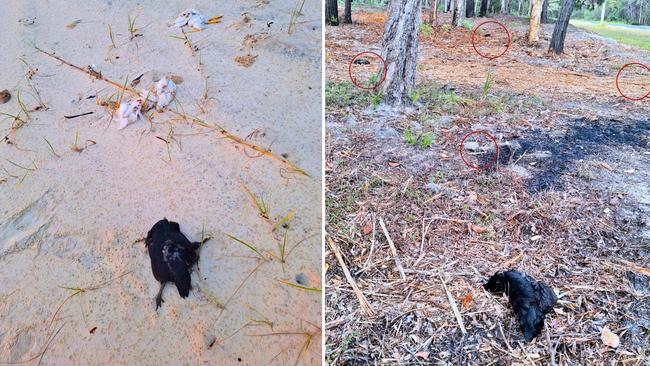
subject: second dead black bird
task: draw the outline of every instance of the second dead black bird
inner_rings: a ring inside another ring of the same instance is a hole
[[[156,309],[158,309],[164,301],[162,298],[162,292],[167,282],[174,282],[178,290],[179,295],[183,298],[187,297],[191,288],[191,279],[190,275],[193,265],[198,262],[198,255],[197,251],[202,243],[196,242],[190,242],[180,230],[179,224],[175,222],[169,221],[166,218],[157,222],[148,233],[145,241],[151,261],[152,271],[155,278],[161,284],[160,289],[156,297]]]
[[[552,289],[544,283],[537,281],[525,274],[515,271],[499,271],[492,276],[484,286],[485,289],[495,294],[499,294],[506,293],[520,324],[525,339],[529,342],[538,335],[539,335],[543,327],[545,315],[551,311],[557,301],[557,297]]]

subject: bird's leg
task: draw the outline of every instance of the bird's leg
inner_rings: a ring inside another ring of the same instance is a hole
[[[156,311],[160,306],[161,308],[161,303],[165,302],[164,301],[162,298],[163,289],[164,289],[166,282],[162,282],[160,288],[160,289],[156,297]]]
[[[206,21],[206,24],[216,24],[221,22],[222,18],[222,16],[220,15],[212,17]]]

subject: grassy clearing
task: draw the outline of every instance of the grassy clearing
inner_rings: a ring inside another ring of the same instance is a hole
[[[571,20],[571,24],[579,28],[584,29],[617,41],[617,42],[633,46],[650,51],[650,30],[632,29],[614,25],[608,25],[600,26],[599,22],[594,22],[582,20]]]
[[[328,82],[325,87],[326,104],[327,108],[343,108],[351,106],[366,106],[373,103],[373,94],[358,88],[348,81],[344,82]]]

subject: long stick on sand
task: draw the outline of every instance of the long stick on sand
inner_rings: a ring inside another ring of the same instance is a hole
[[[281,162],[288,166],[291,170],[306,176],[310,175],[293,163],[286,159],[276,155],[261,147],[246,141],[242,138],[231,133],[227,130],[217,124],[210,124],[196,117],[170,110],[168,111],[185,119],[189,119],[203,127],[210,127],[216,129],[226,138],[239,144],[249,148],[273,159]],[[109,79],[98,73],[84,68],[71,63],[51,52],[46,51],[36,46],[34,46],[37,51],[57,60],[70,67],[110,84],[118,89],[126,91],[138,96],[139,94],[135,89],[121,84]]]

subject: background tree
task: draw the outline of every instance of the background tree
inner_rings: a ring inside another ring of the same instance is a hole
[[[532,0],[532,6],[530,16],[530,23],[528,35],[528,44],[533,45],[537,43],[539,39],[539,33],[542,3],[542,0]]]
[[[344,19],[343,23],[350,24],[352,23],[352,17],[351,4],[352,0],[345,0]]]
[[[475,0],[466,0],[466,17],[469,18],[475,17]]]
[[[460,19],[462,19],[463,15],[463,8],[464,0],[455,0],[454,3],[454,10],[452,16],[452,24],[454,27],[458,27],[460,23]]]
[[[386,71],[385,80],[381,86],[385,103],[394,107],[399,107],[410,103],[409,96],[415,85],[415,75],[418,53],[418,35],[420,23],[420,0],[392,0],[390,4],[382,38],[382,56],[386,63]],[[380,74],[379,81],[384,77]]]
[[[602,7],[600,21],[600,25],[604,25],[604,23],[605,15],[607,2],[608,1],[604,0],[602,4]]]
[[[564,43],[569,22],[574,6],[574,0],[564,0],[559,14],[558,19],[555,25],[552,37],[549,47],[549,51],[555,52],[557,54],[563,53]]]
[[[548,14],[549,2],[551,1],[547,0],[543,0],[542,10],[541,15],[541,22],[542,24],[549,23]]]
[[[338,4],[337,0],[326,0],[326,24],[334,26],[338,26],[339,25],[338,14]]]
[[[488,7],[488,0],[481,0],[480,8],[479,12],[479,16],[481,17],[485,17],[487,13]]]
[[[430,7],[429,14],[429,24],[432,24],[436,22],[437,20],[437,6],[438,2],[437,0],[433,0]]]

